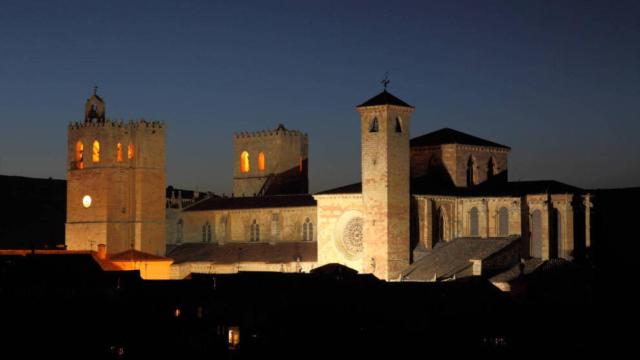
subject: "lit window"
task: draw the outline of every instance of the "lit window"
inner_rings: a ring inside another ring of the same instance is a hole
[[[134,146],[133,144],[129,144],[128,147],[128,159],[130,160],[134,159],[135,151]]]
[[[240,340],[240,332],[239,327],[229,327],[228,332],[228,343],[229,349],[233,350],[237,348],[239,344]]]
[[[82,203],[84,208],[88,208],[90,207],[92,203],[92,199],[89,195],[85,195],[82,200]]]
[[[240,170],[242,173],[246,173],[250,171],[249,160],[249,154],[247,151],[243,151],[241,154],[240,163]]]
[[[259,224],[256,223],[258,222],[254,219],[251,225],[250,241],[253,242],[258,242],[260,239],[260,231]]]
[[[123,144],[119,143],[117,145],[117,151],[116,158],[117,162],[122,162],[123,160],[123,152],[122,145]]]
[[[76,145],[76,168],[79,169],[83,169],[83,157],[84,147],[82,142],[78,141]]]
[[[93,150],[92,156],[92,160],[94,163],[98,163],[100,160],[100,144],[96,139],[93,143],[92,151]]]
[[[306,241],[312,241],[313,239],[313,224],[311,223],[309,218],[306,218],[304,223],[303,226],[303,240]]]
[[[264,171],[265,169],[265,156],[263,152],[260,152],[258,156],[258,168],[260,171]]]

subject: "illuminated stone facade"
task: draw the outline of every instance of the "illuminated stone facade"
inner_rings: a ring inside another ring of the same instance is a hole
[[[67,215],[65,240],[68,250],[96,250],[99,244],[104,244],[110,253],[118,253],[130,249],[134,249],[156,255],[165,255],[165,240],[165,127],[163,123],[143,121],[119,122],[109,120],[104,117],[104,102],[95,94],[88,100],[84,123],[71,123],[68,128],[67,184]]]

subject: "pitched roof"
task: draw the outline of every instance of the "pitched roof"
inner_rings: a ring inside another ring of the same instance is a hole
[[[206,199],[184,209],[184,211],[198,211],[221,210],[241,209],[264,208],[302,207],[309,207],[316,206],[316,202],[312,195],[306,194],[296,194],[294,195],[281,195],[254,197],[236,197],[222,198],[214,197]]]
[[[285,242],[272,244],[260,242],[256,243],[229,243],[221,245],[217,244],[193,243],[183,244],[174,248],[168,252],[167,256],[174,259],[175,263],[194,262],[212,262],[220,264],[231,264],[239,262],[249,262],[282,263],[295,262],[298,257],[301,262],[313,262],[317,261],[317,242]]]
[[[458,144],[482,146],[510,149],[510,147],[483,139],[449,128],[445,128],[411,139],[410,144],[411,147],[429,146],[448,144]]]
[[[356,107],[376,106],[381,105],[393,105],[406,107],[413,108],[413,107],[385,90],[361,104]]]
[[[170,261],[171,259],[166,257],[158,256],[151,254],[132,249],[109,256],[107,260],[114,261]]]
[[[407,280],[422,281],[429,281],[436,277],[439,279],[446,279],[472,266],[470,260],[475,259],[483,260],[497,253],[518,242],[519,238],[515,237],[507,237],[503,238],[458,238],[435,247],[428,255],[426,255],[407,268],[403,273],[403,278]]]
[[[335,188],[316,193],[316,195],[340,194],[357,194],[362,193],[362,182],[357,182],[359,183],[355,183]]]
[[[425,178],[412,179],[411,188],[412,194],[440,195],[466,197],[511,197],[538,194],[582,194],[586,192],[583,189],[567,184],[553,180],[518,181],[501,183],[485,183],[470,188],[464,187],[457,187],[453,185],[434,183]]]

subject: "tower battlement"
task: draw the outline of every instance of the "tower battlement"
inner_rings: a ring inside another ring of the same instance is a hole
[[[290,130],[286,128],[280,123],[277,128],[273,129],[256,131],[254,132],[238,132],[233,134],[236,139],[247,138],[264,137],[277,136],[295,136],[307,138],[309,136],[305,133],[297,130]]]
[[[136,129],[141,128],[164,129],[165,125],[164,122],[158,121],[148,121],[144,119],[134,120],[114,120],[108,119],[103,122],[71,122],[68,126],[70,130],[86,128],[123,128]]]

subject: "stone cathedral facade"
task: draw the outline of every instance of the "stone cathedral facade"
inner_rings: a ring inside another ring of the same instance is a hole
[[[70,124],[68,136],[68,210],[66,241],[69,250],[94,250],[102,243],[110,255],[131,249],[171,259],[170,277],[178,279],[193,273],[231,273],[241,271],[306,272],[324,265],[337,263],[386,280],[438,281],[468,275],[493,276],[524,262],[579,258],[590,245],[591,196],[581,189],[554,181],[509,182],[508,177],[509,147],[447,128],[412,138],[410,131],[414,108],[385,90],[355,108],[359,115],[361,152],[361,182],[313,194],[308,193],[308,135],[281,125],[272,130],[234,135],[233,196],[192,196],[190,201],[184,202],[182,192],[165,191],[165,125],[155,121],[114,122],[105,118],[105,102],[95,94],[87,102],[84,122]]]

